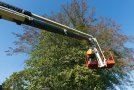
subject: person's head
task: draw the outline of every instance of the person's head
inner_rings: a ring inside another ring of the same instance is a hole
[[[87,54],[94,54],[94,51],[91,49],[90,48],[87,52]]]

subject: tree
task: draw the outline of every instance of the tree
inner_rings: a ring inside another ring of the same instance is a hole
[[[20,40],[15,44],[20,46],[12,51],[16,53],[21,52],[29,53],[30,58],[25,62],[26,66],[24,70],[15,73],[8,78],[3,84],[5,88],[16,90],[36,90],[49,89],[56,90],[54,89],[61,90],[78,90],[101,90],[112,89],[110,90],[116,89],[115,86],[116,85],[120,86],[121,89],[125,83],[122,81],[129,81],[129,76],[128,71],[131,71],[133,68],[132,63],[133,57],[133,53],[132,49],[125,47],[124,44],[125,43],[132,39],[129,36],[125,35],[120,32],[120,26],[113,21],[112,19],[103,17],[97,18],[94,17],[94,7],[89,13],[88,1],[86,0],[73,0],[71,4],[64,4],[60,12],[55,14],[52,14],[49,18],[58,22],[69,26],[90,34],[94,35],[99,41],[103,50],[111,49],[113,51],[116,62],[116,65],[111,69],[95,69],[91,70],[84,66],[84,55],[86,51],[91,46],[85,41],[83,41],[74,39],[60,35],[44,31],[39,31],[34,28],[29,27],[25,27],[26,30],[23,35],[15,34]]]

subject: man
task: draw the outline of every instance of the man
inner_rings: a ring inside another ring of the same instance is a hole
[[[98,65],[95,53],[92,49],[89,49],[86,53],[86,66],[91,69],[99,68],[98,67]]]
[[[91,61],[91,62],[96,60],[96,57],[94,51],[91,49],[89,49],[86,54],[88,55],[86,55],[88,60]]]

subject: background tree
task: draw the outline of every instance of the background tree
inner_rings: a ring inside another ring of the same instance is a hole
[[[60,35],[44,31],[41,31],[31,27],[25,26],[24,28],[26,29],[22,35],[18,34],[14,34],[18,37],[18,41],[14,43],[19,47],[14,49],[11,48],[10,52],[17,53],[26,53],[29,55],[29,59],[25,62],[26,66],[24,70],[15,73],[8,78],[3,84],[5,88],[16,90],[36,90],[49,89],[56,90],[54,89],[61,90],[76,90],[74,89],[83,90],[101,90],[112,89],[110,90],[116,89],[115,87],[117,84],[120,88],[124,89],[124,81],[127,82],[129,81],[129,71],[133,70],[133,64],[130,62],[133,62],[133,49],[128,48],[124,46],[125,43],[133,39],[130,37],[121,33],[120,31],[121,29],[119,25],[114,22],[111,18],[107,18],[103,17],[95,18],[94,15],[95,9],[90,10],[88,6],[88,0],[73,0],[70,4],[66,4],[62,5],[61,11],[48,17],[49,18],[60,23],[64,24],[95,36],[98,40],[103,50],[109,49],[113,51],[115,57],[114,57],[116,61],[116,65],[111,69],[89,69],[84,65],[85,61],[84,57],[86,52],[90,46],[86,41],[82,41],[74,39],[68,37],[64,37]]]

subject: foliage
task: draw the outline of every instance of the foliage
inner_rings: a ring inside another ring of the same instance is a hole
[[[16,34],[19,40],[16,44],[19,50],[13,49],[14,53],[24,52],[29,54],[30,58],[25,62],[26,66],[23,71],[17,72],[10,76],[3,84],[5,88],[16,90],[44,90],[48,89],[53,90],[101,90],[112,89],[110,90],[116,89],[114,85],[119,85],[121,89],[124,83],[123,81],[127,82],[129,79],[128,71],[131,71],[133,68],[132,64],[127,62],[132,62],[133,58],[133,53],[132,49],[130,49],[124,46],[124,43],[128,42],[131,38],[125,35],[120,32],[120,26],[113,21],[112,19],[108,18],[101,17],[97,18],[94,17],[94,7],[89,13],[88,1],[84,0],[73,0],[71,4],[67,4],[63,5],[61,11],[58,13],[51,15],[49,18],[61,23],[77,29],[87,33],[91,34],[97,38],[103,50],[111,49],[115,55],[116,65],[111,69],[101,69],[93,70],[89,69],[84,65],[85,61],[84,58],[86,50],[91,46],[85,41],[77,40],[68,37],[44,31],[39,31],[37,32],[35,28],[25,27],[27,29],[23,35]],[[27,48],[22,48],[22,46],[25,47]]]

